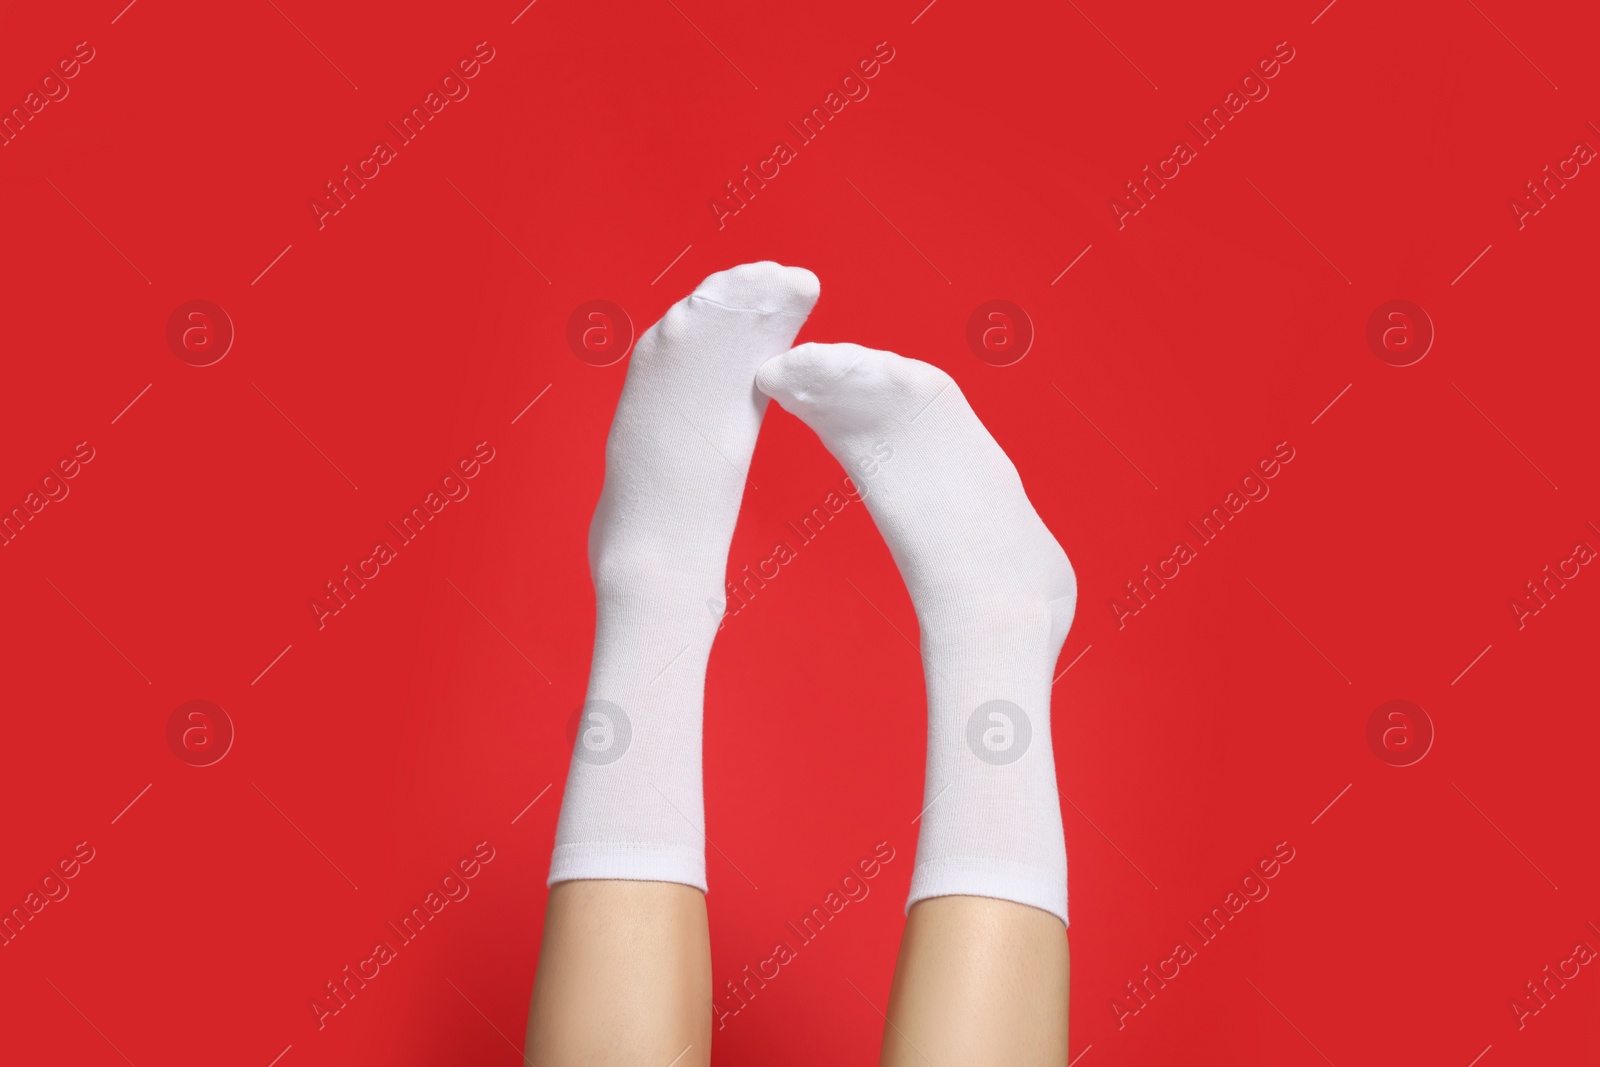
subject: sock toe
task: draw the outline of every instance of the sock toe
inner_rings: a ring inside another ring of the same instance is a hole
[[[824,433],[824,428],[837,432],[886,421],[896,424],[915,418],[943,393],[960,394],[948,374],[931,364],[850,343],[806,343],[766,362],[757,370],[756,388]]]
[[[769,260],[742,265],[710,275],[695,289],[694,296],[731,309],[773,313],[809,314],[820,294],[820,283],[815,274],[804,268],[785,266]]]
[[[806,343],[766,362],[758,369],[756,381],[758,389],[787,408],[810,403],[827,393],[828,387],[844,378],[852,369],[873,358],[888,355],[858,345],[847,343]]]

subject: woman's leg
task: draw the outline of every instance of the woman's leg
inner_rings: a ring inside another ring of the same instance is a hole
[[[721,619],[728,551],[767,400],[753,388],[757,366],[788,349],[819,294],[811,272],[764,261],[712,275],[643,335],[632,354],[606,445],[606,478],[590,528],[589,555],[597,608],[593,661],[556,831],[544,938],[529,1023],[528,1057],[539,1067],[584,1067],[606,1063],[666,1067],[708,1063],[711,1009],[701,757],[702,702],[707,662]]]
[[[928,747],[925,797],[910,895],[911,907],[892,997],[884,1063],[987,1066],[1066,1063],[1067,921],[1066,859],[1050,729],[1051,675],[1075,609],[1076,581],[1066,556],[1029,502],[1015,468],[946,373],[926,363],[849,344],[805,344],[761,367],[757,385],[810,425],[860,485],[868,508],[893,554],[917,611],[928,701]]]
[[[1008,1067],[1060,1067],[1067,1063],[1069,956],[1066,931],[1057,917],[1042,910],[1004,900],[966,896],[946,896],[921,900],[910,909],[894,978],[881,1057],[883,1067],[927,1067],[928,1063],[982,1067],[990,1064]]]
[[[551,889],[529,1021],[525,1060],[536,1067],[635,1065],[702,1067],[709,1063],[712,1001],[711,971],[705,898],[698,889],[677,883],[612,880],[583,880],[558,883]]]

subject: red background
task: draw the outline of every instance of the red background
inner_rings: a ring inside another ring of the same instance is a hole
[[[1056,686],[1055,737],[1070,862],[1073,1056],[1082,1064],[1569,1064],[1600,1055],[1599,976],[1586,967],[1520,1029],[1509,1001],[1582,942],[1600,948],[1594,827],[1594,649],[1600,580],[1585,569],[1520,630],[1507,602],[1581,540],[1597,547],[1592,306],[1600,181],[1585,168],[1520,230],[1507,202],[1582,141],[1598,146],[1593,15],[1568,6],[1463,3],[1006,7],[951,0],[758,7],[719,0],[358,5],[112,1],[12,8],[0,41],[0,102],[9,111],[83,39],[96,56],[0,155],[6,226],[0,498],[9,512],[82,440],[96,456],[0,555],[7,749],[0,901],[12,909],[82,840],[96,855],[0,954],[8,1060],[75,1064],[518,1063],[572,716],[584,693],[594,614],[583,548],[624,363],[596,369],[567,348],[566,319],[585,300],[615,300],[642,330],[708,272],[762,257],[812,268],[824,294],[801,339],[857,341],[929,360],[955,375],[1076,565],[1082,597]],[[708,678],[705,762],[716,983],[756,961],[879,840],[898,856],[833,925],[715,1037],[717,1064],[874,1062],[922,805],[923,691],[910,601],[864,509],[853,505],[723,631]],[[756,562],[842,475],[802,424],[773,407],[756,454],[731,569]],[[320,631],[307,604],[481,440],[496,452],[461,500]],[[470,889],[320,1031],[308,1003],[483,840],[496,851]],[[1121,630],[1108,603],[1283,440],[1296,454],[1258,501]],[[856,101],[720,231],[708,202],[883,40],[896,52]],[[483,40],[495,56],[414,143],[320,230],[307,203]],[[1123,1027],[1109,1005],[1279,842],[1296,850],[1270,889]],[[1121,231],[1107,203],[1284,40],[1295,58]],[[994,368],[966,347],[967,317],[990,298],[1023,306],[1038,335],[1026,359]],[[1397,297],[1426,308],[1438,337],[1421,363],[1391,367],[1364,340],[1372,310]],[[220,304],[238,336],[220,363],[189,366],[166,343],[168,316],[192,298]],[[1420,763],[1391,767],[1367,745],[1367,719],[1391,698],[1421,705],[1438,735]],[[198,698],[224,707],[237,736],[220,763],[188,766],[166,742],[172,710]]]

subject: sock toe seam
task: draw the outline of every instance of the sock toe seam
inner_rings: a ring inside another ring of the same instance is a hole
[[[739,307],[722,303],[698,293],[691,293],[688,299],[710,305],[728,311],[767,315],[794,315],[804,317],[810,315],[810,309],[802,310],[783,308],[751,308]]]

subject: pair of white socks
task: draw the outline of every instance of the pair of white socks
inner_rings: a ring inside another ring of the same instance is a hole
[[[806,270],[761,261],[712,275],[638,340],[607,443],[605,483],[588,538],[598,615],[593,664],[559,820],[549,881],[619,879],[680,882],[706,890],[700,726],[705,670],[718,623],[705,606],[722,600],[727,556],[754,446],[769,396],[809,425],[850,474],[857,475],[892,449],[892,462],[879,464],[865,502],[901,570],[919,619],[928,703],[928,752],[923,815],[908,905],[935,896],[970,895],[1012,900],[1067,918],[1066,861],[1050,734],[1051,675],[1074,611],[1077,585],[1067,558],[1028,500],[1015,469],[946,373],[926,363],[850,344],[791,344],[821,292],[817,278]]]

